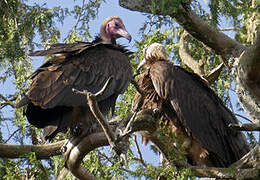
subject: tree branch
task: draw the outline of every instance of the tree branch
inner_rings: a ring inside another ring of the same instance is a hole
[[[174,167],[181,168],[189,168],[193,172],[195,176],[200,177],[220,178],[223,179],[237,179],[254,178],[258,177],[260,161],[259,162],[260,155],[259,146],[258,146],[253,149],[242,158],[238,161],[229,167],[227,168],[206,167],[194,166],[191,165],[184,160],[180,159],[171,159],[171,158],[167,149],[169,148],[169,144],[172,144],[169,139],[170,138],[164,137],[160,134],[156,135],[153,133],[150,138],[153,143],[157,146],[159,150],[164,156],[170,165]],[[173,147],[169,150],[171,150],[170,154],[175,154],[175,158],[176,157],[181,154],[177,148]],[[164,143],[162,143],[161,138],[163,138]],[[156,137],[159,136],[159,138]],[[243,167],[244,169],[241,168]]]
[[[115,135],[112,130],[110,126],[106,120],[105,119],[103,115],[100,111],[96,100],[96,96],[97,96],[103,93],[108,84],[108,81],[102,89],[102,90],[95,95],[85,90],[83,91],[79,91],[75,89],[73,89],[73,93],[74,91],[77,95],[78,94],[85,96],[86,98],[91,111],[96,119],[98,121],[102,128],[104,132],[107,137],[109,143],[112,149],[115,148],[115,143],[114,145],[115,139]]]
[[[136,134],[134,137],[134,140],[136,147],[138,153],[140,158],[140,161],[144,167],[147,167],[147,165],[144,160],[142,154],[142,153],[138,144]]]
[[[168,157],[169,161],[172,166],[190,168],[196,176],[201,177],[229,178],[253,177],[257,177],[259,160],[259,149],[254,149],[253,155],[247,155],[247,161],[253,162],[252,160],[248,160],[248,157],[255,159],[255,165],[249,165],[257,168],[248,168],[249,164],[248,162],[247,169],[240,169],[233,166],[232,165],[232,169],[224,168],[202,167],[192,166],[184,161],[180,160],[171,160],[167,154],[166,148],[170,143],[168,137],[167,141],[162,142],[157,138],[153,138],[151,139],[164,154],[166,158]],[[84,179],[94,179],[94,177],[87,172],[80,164],[85,155],[89,152],[93,150],[98,147],[108,145],[108,142],[104,132],[99,132],[87,136],[82,139],[81,140],[76,147],[72,149],[69,157],[67,162],[67,166],[71,172],[79,178]],[[55,143],[46,145],[25,146],[19,145],[6,145],[0,144],[0,157],[13,158],[25,157],[31,152],[35,152],[38,159],[39,158],[48,158],[49,156],[60,155],[60,149],[66,140]],[[158,121],[159,115],[158,111],[147,109],[148,110],[143,110],[137,113],[135,120],[132,125],[133,132],[140,131],[144,131],[155,132]],[[117,124],[113,122],[112,128],[119,127],[121,122]],[[67,175],[66,169],[63,175]],[[17,153],[13,153],[14,150]],[[26,146],[26,150],[24,150]]]
[[[206,75],[205,74],[204,78],[207,79],[208,83],[211,84],[215,82],[218,78],[224,66],[224,63],[222,63],[219,65]]]
[[[85,137],[80,142],[76,147],[72,149],[68,158],[67,163],[66,163],[68,168],[72,173],[75,176],[80,179],[85,180],[95,180],[95,177],[88,172],[85,168],[80,165],[82,161],[82,160],[85,156],[88,153],[96,148],[103,146],[108,144],[107,138],[103,132],[99,133],[95,133]]]
[[[239,77],[242,84],[249,89],[252,94],[257,98],[258,102],[260,102],[260,28],[258,28],[257,38],[254,44],[249,48],[241,55],[239,59],[238,72],[238,77]]]
[[[179,54],[181,59],[183,63],[187,65],[189,67],[196,73],[201,76],[203,76],[205,72],[204,71],[203,67],[203,63],[200,63],[200,61],[196,61],[195,58],[194,60],[190,54],[189,49],[187,43],[187,42],[190,38],[189,34],[185,31],[181,34],[180,41]]]
[[[260,124],[248,123],[244,123],[246,124],[229,124],[229,128],[230,127],[236,130],[243,131],[260,131]]]
[[[80,142],[77,142],[77,138],[73,141],[69,141],[67,145],[66,146],[69,151],[69,154],[66,163],[67,167],[72,173],[74,175],[79,179],[90,180],[94,179],[94,176],[93,176],[85,169],[80,165],[82,161],[82,160],[86,154],[98,147],[104,146],[109,144],[106,136],[104,132],[98,132],[100,133],[95,133],[87,136],[81,139],[80,138]],[[149,110],[145,110],[138,113],[137,114],[135,120],[132,125],[134,125],[133,126],[134,131],[138,131],[140,129],[146,129],[151,127],[157,120],[158,116],[157,111]],[[118,123],[114,123],[112,120],[113,124],[111,126],[114,131],[116,131],[115,129],[122,126],[123,123],[125,126],[128,121],[129,117],[125,119],[124,119]],[[67,173],[65,168],[62,172],[59,176],[59,177],[63,178]],[[149,124],[149,126],[146,125]],[[128,115],[131,116],[133,115]]]
[[[153,12],[151,6],[152,1],[142,0],[119,0],[119,4],[124,8],[126,8],[130,10],[148,13],[151,13],[159,15],[168,15],[176,20],[178,24],[179,24],[190,34],[195,38],[202,42],[207,46],[214,50],[216,54],[218,54],[224,57],[228,57],[231,55],[234,57],[239,57],[242,52],[245,48],[243,45],[234,40],[230,38],[222,32],[218,32],[214,29],[208,24],[204,21],[193,11],[189,7],[184,4],[180,5],[175,12],[166,11],[168,10],[162,11],[159,6]]]
[[[52,156],[61,155],[60,149],[64,143],[65,141],[65,140],[55,143],[43,145],[18,145],[4,144],[0,144],[0,157],[3,158],[23,158],[27,157],[29,153],[33,152],[35,153],[37,158],[40,159],[47,159]]]

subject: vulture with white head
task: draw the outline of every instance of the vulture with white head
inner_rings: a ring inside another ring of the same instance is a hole
[[[165,127],[169,128],[174,136],[175,143],[174,144],[182,152],[186,154],[188,162],[194,165],[200,165],[219,167],[226,167],[238,160],[250,150],[244,134],[239,131],[234,130],[228,127],[229,124],[239,123],[232,112],[226,107],[218,96],[208,86],[206,82],[197,75],[187,71],[179,66],[175,65],[167,59],[168,56],[163,45],[156,43],[152,43],[145,51],[145,58],[139,65],[138,69],[145,65],[146,69],[139,77],[138,84],[142,90],[146,93],[144,97],[144,102],[141,109],[156,108],[160,109],[162,113],[162,120]],[[133,106],[135,107],[140,95],[137,93],[133,101]],[[148,140],[154,135],[145,133],[143,138]]]
[[[29,88],[28,92],[17,105],[18,108],[24,106],[24,112],[30,124],[38,128],[44,128],[44,140],[51,140],[58,132],[65,132],[69,127],[73,133],[75,129],[87,130],[95,120],[89,109],[86,99],[82,96],[72,92],[73,88],[80,90],[87,90],[93,93],[100,91],[108,79],[112,79],[102,95],[97,100],[101,112],[105,115],[114,110],[117,97],[126,90],[132,77],[132,71],[129,57],[129,51],[122,46],[116,44],[116,39],[123,37],[131,41],[131,37],[120,18],[115,15],[106,19],[102,25],[99,36],[92,42],[77,42],[70,44],[62,44],[64,43],[53,44],[49,49],[37,51],[30,54],[32,56],[42,56],[53,55],[48,60],[33,73],[31,77],[32,81]]]

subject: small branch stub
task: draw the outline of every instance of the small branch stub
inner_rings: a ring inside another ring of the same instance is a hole
[[[229,124],[229,128],[230,127],[236,130],[243,131],[260,131],[260,124],[252,123],[246,123],[244,124]]]

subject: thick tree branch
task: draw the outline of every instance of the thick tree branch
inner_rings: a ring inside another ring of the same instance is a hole
[[[245,87],[249,88],[251,93],[257,98],[258,102],[260,102],[260,28],[258,28],[257,38],[254,44],[249,48],[241,55],[239,59],[238,72],[238,78],[239,76],[241,82]]]
[[[85,156],[88,153],[96,148],[103,146],[108,144],[107,138],[103,132],[99,133],[95,133],[88,136],[82,139],[78,145],[74,148],[71,151],[66,164],[67,164],[68,169],[72,172],[73,175],[82,180],[95,180],[95,177],[88,172],[85,168],[80,165],[82,161],[82,160]]]
[[[52,156],[61,155],[60,149],[64,143],[65,141],[65,140],[55,143],[43,145],[18,145],[4,144],[0,144],[0,157],[3,158],[23,158],[29,156],[27,155],[33,152],[35,153],[37,158],[40,159],[46,159]]]
[[[209,84],[211,84],[217,80],[220,74],[222,69],[224,66],[224,64],[222,63],[212,70],[212,71],[205,75],[205,73],[203,67],[203,63],[201,60],[197,61],[191,57],[188,47],[187,42],[189,39],[190,38],[188,33],[185,30],[181,36],[180,41],[179,53],[180,57],[182,60],[182,62],[192,69],[194,72],[195,73],[206,79]]]
[[[171,12],[166,10],[164,11],[160,10],[160,6],[153,12],[151,6],[152,1],[142,0],[119,0],[119,5],[130,10],[148,13],[151,13],[159,15],[168,15],[176,20],[178,24],[179,24],[190,34],[195,38],[202,42],[207,46],[214,50],[216,54],[218,54],[224,57],[228,57],[231,55],[234,57],[238,57],[242,52],[246,48],[236,41],[230,38],[222,32],[219,32],[214,29],[208,24],[204,21],[193,11],[188,7],[184,5],[180,5],[176,12]]]
[[[168,141],[163,141],[155,137],[151,139],[163,153],[168,159],[172,166],[190,168],[196,176],[203,177],[230,178],[253,177],[258,177],[257,162],[259,165],[259,148],[252,150],[256,153],[252,153],[253,155],[247,155],[247,158],[243,158],[242,163],[247,163],[246,168],[248,169],[240,169],[235,167],[244,167],[236,164],[229,170],[228,168],[199,167],[190,165],[184,161],[180,160],[171,160],[167,154],[167,146],[172,143],[169,142],[170,138],[167,137]],[[108,145],[107,137],[105,136],[104,132],[99,132],[87,136],[82,139],[75,148],[73,148],[70,154],[69,158],[67,162],[67,166],[71,172],[79,178],[84,179],[93,179],[95,178],[86,171],[80,164],[85,155],[89,152],[93,150],[98,147]],[[14,158],[25,157],[31,152],[35,152],[38,158],[47,158],[54,155],[61,155],[59,150],[66,141],[59,141],[61,142],[45,145],[29,146],[26,151],[21,152],[17,154],[8,155],[2,152],[11,152],[15,150],[19,150],[24,149],[24,146],[16,145],[0,145],[0,157]],[[149,110],[144,110],[137,113],[135,120],[132,125],[133,132],[140,131],[144,131],[155,132],[158,122],[158,118],[159,116],[158,111],[151,110],[147,109]],[[121,125],[113,122],[113,123],[113,129]],[[254,162],[248,158],[250,157],[254,159],[256,158],[255,163],[251,164],[248,162]],[[65,170],[63,175],[67,175],[67,171]],[[254,168],[247,168],[249,167],[256,167]],[[160,138],[162,137],[160,134]]]
[[[203,66],[203,62],[201,61],[197,61],[191,57],[189,50],[187,43],[187,42],[190,38],[189,34],[185,31],[184,31],[181,36],[180,41],[179,53],[180,57],[182,60],[182,62],[192,69],[194,72],[201,76],[203,76],[205,72],[204,71]]]
[[[259,27],[257,38],[253,46],[252,46],[239,57],[240,58],[235,58],[233,71],[232,72],[234,77],[237,77],[235,78],[236,88],[236,92],[241,105],[245,111],[246,111],[250,118],[254,123],[260,123],[260,93],[259,95],[260,89],[260,70],[259,72],[260,64],[260,32]]]
[[[87,180],[93,180],[94,178],[89,172],[80,165],[85,155],[96,148],[110,144],[108,142],[108,141],[107,137],[104,132],[98,132],[100,133],[96,133],[92,134],[80,139],[80,142],[77,141],[77,137],[75,140],[69,141],[66,145],[66,151],[69,151],[69,155],[68,155],[66,163],[67,167],[77,178]],[[138,131],[139,129],[143,129],[147,130],[147,128],[151,128],[157,120],[158,116],[158,112],[157,111],[149,110],[145,110],[140,112],[136,115],[136,116],[135,120],[132,125],[134,131]],[[115,123],[113,120],[111,127],[115,132],[118,127],[120,128],[124,123],[124,127],[128,121],[129,118],[125,118],[127,119],[124,119],[118,123]],[[67,173],[66,169],[62,169],[64,170],[60,173],[59,178],[63,178],[65,177]],[[95,114],[98,112],[94,112]],[[130,117],[133,115],[129,115]]]

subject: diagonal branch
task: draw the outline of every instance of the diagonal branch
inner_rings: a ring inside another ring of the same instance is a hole
[[[102,113],[101,113],[96,100],[97,97],[103,94],[107,87],[111,81],[112,78],[109,78],[103,87],[98,93],[94,94],[86,90],[82,91],[79,91],[75,89],[71,90],[77,94],[79,94],[85,96],[86,98],[91,111],[96,119],[98,121],[102,128],[104,132],[107,137],[109,143],[112,149],[114,149],[116,146],[114,142],[115,142],[115,135],[107,121],[105,119]]]
[[[136,134],[134,137],[134,140],[136,147],[138,153],[140,158],[140,161],[144,167],[147,167],[147,165],[144,160],[142,154],[142,153],[138,144]]]
[[[192,69],[195,73],[201,76],[203,76],[205,72],[204,71],[203,67],[203,63],[200,63],[200,61],[196,61],[195,58],[194,60],[190,54],[189,49],[187,43],[187,42],[190,38],[189,34],[185,31],[181,34],[180,41],[179,54],[182,61],[182,62]]]
[[[239,56],[246,47],[232,39],[223,33],[219,32],[212,28],[209,24],[204,21],[193,11],[191,9],[188,5],[183,3],[177,8],[175,12],[172,12],[168,10],[163,10],[158,7],[155,9],[151,7],[152,1],[142,0],[119,0],[119,4],[124,8],[134,11],[157,14],[158,15],[168,15],[176,20],[178,24],[179,24],[190,34],[195,38],[202,42],[207,46],[211,48],[215,53],[220,55],[224,57],[229,57],[230,55],[235,57],[239,57]],[[223,59],[227,61],[227,58]],[[171,8],[173,7],[168,7]]]
[[[224,63],[222,63],[215,68],[210,72],[207,74],[205,74],[203,67],[203,63],[200,59],[200,61],[197,61],[191,57],[187,43],[190,37],[188,33],[185,31],[184,31],[181,36],[180,41],[179,53],[180,57],[182,60],[182,62],[192,69],[194,72],[195,73],[206,79],[209,84],[211,84],[215,82],[215,80],[217,80],[221,72],[223,67],[224,67]]]
[[[210,72],[206,75],[204,76],[206,80],[207,78],[208,83],[211,84],[215,82],[215,80],[217,80],[224,66],[224,63],[222,63],[216,67]]]

